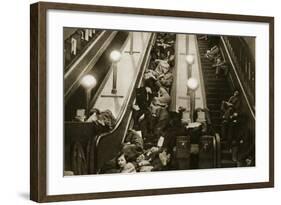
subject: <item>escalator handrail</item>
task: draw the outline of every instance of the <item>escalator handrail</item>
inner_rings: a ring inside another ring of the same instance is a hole
[[[215,133],[216,150],[216,167],[219,167],[217,168],[221,167],[221,142],[220,135],[217,133]]]
[[[96,137],[96,148],[98,147],[99,143],[102,138],[110,135],[114,133],[118,128],[122,121],[128,107],[129,101],[130,103],[130,99],[132,96],[132,92],[133,94],[134,89],[131,89],[129,94],[126,96],[128,96],[126,102],[125,106],[123,106],[123,108],[120,112],[122,113],[117,120],[117,122],[114,128],[108,132],[102,134]],[[146,59],[145,65],[141,68],[141,72],[142,72],[140,77],[142,78],[143,74],[144,76],[145,69],[147,65],[148,59],[147,54],[150,54],[150,52],[152,48],[153,44],[152,43],[155,39],[155,34],[152,34],[149,41],[149,45],[146,51],[146,57],[143,59]],[[139,77],[137,76],[135,83],[133,87],[136,87],[136,82]]]
[[[197,55],[198,63],[198,67],[200,79],[199,78],[202,91],[203,101],[203,107],[205,108],[207,107],[206,96],[205,86],[205,82],[203,78],[203,74],[202,65],[201,58],[199,50],[198,41],[197,37],[195,37],[195,46]]]
[[[216,138],[214,136],[212,137],[213,143],[214,152],[213,155],[214,159],[213,163],[214,167],[216,167],[217,157],[217,147]]]
[[[216,167],[217,161],[217,144],[216,137],[212,135],[205,135],[204,138],[208,138],[212,140],[213,150],[214,150],[213,153],[213,166]]]
[[[101,56],[103,52],[96,52],[96,53],[93,57],[87,64],[77,77],[75,81],[64,91],[64,95],[65,97],[69,96],[71,92],[73,92],[74,89],[73,88],[77,87],[77,85],[82,76],[86,73],[92,63]],[[92,48],[93,47],[95,46],[96,42],[100,40],[106,33],[106,31],[103,31],[94,41],[84,52],[71,66],[71,67],[64,75],[64,80],[65,80],[69,77],[76,66],[84,59],[85,55],[87,55]],[[107,48],[111,41],[114,37],[118,33],[115,31],[113,32],[112,32],[107,40],[103,43],[101,48],[99,49],[101,50]],[[110,38],[111,40],[109,40]]]
[[[255,112],[254,112],[249,100],[247,96],[244,88],[238,74],[237,69],[232,59],[228,48],[225,41],[224,37],[221,37],[221,39],[226,51],[226,53],[228,57],[234,72],[237,80],[238,80],[239,85],[242,91],[244,97],[245,97],[247,105],[253,119],[255,120]]]
[[[124,142],[126,137],[126,134],[129,128],[131,120],[132,120],[132,114],[133,112],[132,109],[129,115],[127,124],[125,129],[124,132],[122,139],[122,142]],[[148,65],[148,62],[150,62],[150,58],[152,57],[149,56],[144,66],[144,69],[145,71]],[[140,87],[142,83],[141,80],[140,80],[137,86],[138,89]],[[134,105],[135,103],[135,99],[133,103]]]

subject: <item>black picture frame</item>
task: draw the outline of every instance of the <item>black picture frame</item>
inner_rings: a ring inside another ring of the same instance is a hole
[[[94,199],[121,197],[141,196],[184,193],[203,192],[229,190],[259,188],[274,187],[274,17],[256,16],[210,13],[164,10],[136,8],[116,7],[76,4],[38,2],[30,6],[30,78],[30,122],[31,120],[30,132],[30,199],[39,202],[45,202]],[[47,195],[47,159],[46,154],[47,150],[46,146],[47,136],[47,92],[46,44],[47,36],[46,30],[47,26],[46,12],[51,9],[55,10],[110,13],[129,14],[165,17],[172,17],[219,20],[265,23],[269,25],[269,85],[269,123],[269,131],[268,135],[269,139],[269,180],[266,182],[246,183],[221,185],[169,188],[126,191],[107,192],[97,193],[78,193],[66,195]]]

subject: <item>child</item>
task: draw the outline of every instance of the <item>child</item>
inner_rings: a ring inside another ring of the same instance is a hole
[[[127,162],[126,158],[124,154],[125,153],[120,153],[118,157],[117,158],[117,163],[120,168],[120,172],[123,173],[135,173],[136,171],[136,170],[134,166],[131,162]]]

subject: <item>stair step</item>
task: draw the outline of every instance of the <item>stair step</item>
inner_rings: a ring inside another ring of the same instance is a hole
[[[204,70],[209,69],[213,69],[213,70],[215,69],[211,66],[215,63],[208,61],[204,61],[206,60],[202,61],[201,60],[201,64],[204,69]]]
[[[212,111],[214,112],[210,111],[210,116],[213,118],[221,118],[221,112],[217,111]]]
[[[221,127],[221,126],[214,123],[213,122],[213,127],[216,132],[219,133],[220,133]]]
[[[207,92],[207,96],[209,104],[217,104],[217,103],[221,104],[221,100],[226,98],[227,96],[225,93],[221,92]]]
[[[232,151],[228,150],[222,150],[221,153],[221,158],[224,160],[232,160]]]
[[[208,66],[207,66],[203,64],[200,65],[203,65],[203,70],[202,68],[203,73],[215,73],[216,70],[215,69],[210,66],[212,65]]]
[[[228,144],[228,143],[225,139],[221,138],[221,150],[225,150],[229,149]]]
[[[210,105],[216,105],[221,106],[222,99],[220,98],[208,98],[207,100],[207,104]]]
[[[224,79],[220,78],[218,78],[214,75],[210,75],[205,77],[207,81],[207,82],[211,82],[212,83],[213,82],[219,84],[223,84],[227,85],[226,81]]]
[[[205,86],[207,87],[211,87],[215,89],[216,88],[218,88],[225,87],[225,88],[229,86],[224,82],[217,82],[210,79],[206,79],[206,81],[204,77],[205,82]]]
[[[221,125],[222,119],[220,117],[212,116],[211,117],[212,122],[217,123],[220,127]]]
[[[221,133],[221,113],[220,109],[221,105],[221,101],[229,98],[232,94],[229,84],[226,78],[222,76],[217,77],[215,73],[216,69],[213,67],[214,61],[209,59],[205,57],[206,52],[209,48],[209,41],[203,40],[198,40],[198,44],[199,52],[203,74],[203,78],[205,83],[206,96],[207,106],[210,111],[210,115],[212,126],[216,132]],[[223,161],[222,164],[223,167],[233,167],[238,166],[231,159],[232,153],[222,153],[222,154],[226,161]]]
[[[198,39],[198,42],[200,42],[200,44],[205,44],[203,43],[208,44],[209,44],[209,41],[204,39]]]
[[[206,93],[211,94],[217,94],[225,96],[231,96],[231,93],[226,89],[218,87],[210,86],[208,86],[210,87],[206,89]]]
[[[211,87],[207,87],[206,90],[208,92],[221,92],[219,93],[223,92],[226,93],[226,92],[231,94],[233,93],[229,91],[231,90],[227,87],[223,87],[219,86],[221,87],[217,87],[209,86]]]
[[[231,160],[227,160],[223,159],[222,161],[221,159],[221,167],[225,168],[230,167],[237,167],[237,162],[235,162]]]
[[[203,65],[212,66],[214,63],[213,62],[208,60],[204,58],[201,60],[201,65],[202,65],[205,66]]]
[[[210,73],[215,74],[215,69],[211,68],[207,68],[203,69],[203,71],[204,75],[205,73],[208,74]]]
[[[199,52],[200,50],[201,55],[206,53],[206,51],[210,48],[207,46],[203,46],[205,47],[199,47]]]
[[[213,104],[208,105],[210,104],[207,105],[208,109],[213,110],[217,110],[221,107]]]
[[[215,100],[223,100],[228,99],[228,96],[230,96],[229,93],[223,92],[207,91],[206,90],[207,94],[206,95],[208,99]]]

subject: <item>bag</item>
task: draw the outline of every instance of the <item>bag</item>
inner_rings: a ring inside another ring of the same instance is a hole
[[[191,141],[189,136],[177,136],[176,143],[176,158],[186,159],[190,158]]]

